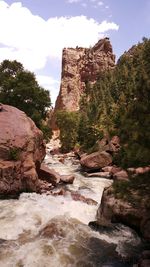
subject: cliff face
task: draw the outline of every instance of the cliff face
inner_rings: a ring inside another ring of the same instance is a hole
[[[99,42],[93,46],[95,47],[89,48],[83,48],[79,47],[73,48],[64,48],[62,56],[62,70],[60,91],[58,96],[56,102],[54,113],[58,110],[77,111],[79,108],[79,102],[82,94],[85,90],[86,84],[88,82],[93,84],[96,80],[101,72],[105,70],[114,68],[115,64],[115,56],[113,53],[111,44],[108,38],[103,39],[98,41]]]

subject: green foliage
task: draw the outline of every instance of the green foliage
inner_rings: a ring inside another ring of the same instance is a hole
[[[101,136],[105,136],[109,138],[114,135],[119,135],[121,140],[122,148],[119,155],[113,160],[124,167],[137,166],[144,166],[149,164],[150,160],[150,82],[150,40],[145,38],[144,38],[142,43],[140,43],[136,46],[132,47],[130,51],[124,54],[119,60],[114,70],[108,71],[101,74],[98,80],[93,87],[88,84],[88,88],[86,93],[83,97],[80,104],[81,113],[81,117],[79,125],[79,141],[81,145],[87,149],[91,148]]]
[[[12,105],[25,112],[35,122],[38,127],[42,129],[42,122],[46,117],[46,110],[50,107],[51,103],[49,93],[49,91],[44,89],[38,85],[34,73],[28,71],[24,69],[22,64],[14,60],[15,61],[4,60],[0,65],[0,101],[4,104]]]
[[[149,173],[145,173],[143,174],[139,174],[139,175],[134,177],[130,177],[130,180],[128,181],[115,181],[113,184],[113,186],[115,197],[121,199],[129,201],[133,206],[135,206],[139,207],[139,204],[142,202],[143,196],[146,200],[146,196],[149,200],[150,184],[150,175]],[[149,208],[150,210],[150,203],[146,203],[148,209]]]
[[[138,45],[134,48],[134,52],[132,56],[126,55],[122,58],[118,64],[118,68],[123,71],[120,74],[119,79],[127,86],[120,88],[123,89],[122,94],[124,95],[124,99],[123,106],[120,100],[122,95],[118,95],[118,110],[119,118],[118,133],[121,138],[122,143],[125,152],[123,157],[121,161],[122,165],[127,167],[132,166],[144,166],[150,163],[150,134],[149,136],[150,129],[150,67],[149,58],[148,54],[150,53],[150,40],[146,39],[143,43]],[[126,68],[127,73],[125,77],[124,76],[123,68]]]
[[[129,141],[129,145],[127,146],[122,146],[122,147],[118,154],[115,155],[113,159],[114,164],[121,166],[123,168],[143,166],[145,166],[149,165],[150,159],[150,151],[148,147],[145,147],[137,143],[132,143],[132,141]]]
[[[9,159],[15,161],[19,160],[20,156],[20,149],[15,147],[11,147],[13,148],[10,148],[9,153]]]
[[[44,138],[46,141],[47,143],[49,141],[52,136],[52,130],[49,126],[49,125],[42,123],[40,127],[40,128],[43,133]]]
[[[79,122],[78,133],[78,141],[81,145],[83,150],[89,151],[93,151],[94,148],[97,141],[103,137],[103,134],[101,130],[96,127],[96,125],[90,123],[90,122],[86,116],[87,115],[81,114]]]
[[[110,85],[113,75],[112,71],[107,71],[106,73],[102,73],[99,78],[95,85],[90,87],[88,86],[88,90],[86,90],[87,94],[82,97],[80,105],[81,113],[81,117],[79,127],[79,141],[81,145],[84,149],[89,151],[93,150],[96,146],[95,145],[98,139],[99,140],[104,136],[113,135],[114,131],[114,124],[112,118],[115,111],[117,107],[110,93]]]
[[[73,149],[75,145],[77,142],[77,136],[78,138],[77,132],[79,121],[79,114],[76,112],[58,111],[56,115],[56,122],[60,130],[60,139],[62,147],[61,146],[62,152],[68,152]]]

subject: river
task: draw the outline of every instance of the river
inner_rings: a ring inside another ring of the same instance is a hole
[[[140,238],[129,228],[119,224],[115,226],[113,230],[109,229],[104,229],[100,232],[96,232],[89,227],[88,223],[95,220],[96,214],[101,198],[104,187],[111,185],[112,181],[107,179],[95,177],[87,178],[80,172],[78,164],[72,163],[72,159],[66,159],[64,163],[59,162],[58,156],[52,156],[48,152],[45,161],[46,164],[62,174],[75,174],[75,179],[73,185],[67,185],[68,193],[61,195],[54,196],[45,194],[27,193],[22,193],[18,199],[0,200],[0,267],[129,267],[133,266],[134,259],[137,257],[141,244]],[[73,200],[68,190],[77,192],[86,198],[90,198],[97,202],[97,205],[90,204],[80,201]]]

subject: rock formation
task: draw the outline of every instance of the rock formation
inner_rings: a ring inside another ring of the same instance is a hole
[[[110,43],[109,38],[105,38],[98,41],[99,42],[93,46],[95,47],[89,48],[84,48],[80,47],[72,48],[64,48],[62,56],[62,70],[60,91],[58,96],[56,102],[54,113],[58,110],[76,111],[79,110],[79,102],[82,95],[86,88],[86,84],[89,83],[93,84],[99,76],[101,72],[105,70],[114,68],[115,64],[115,55],[113,54],[112,47]],[[54,129],[54,120],[55,114],[52,120]]]
[[[109,226],[113,223],[122,223],[134,229],[139,233],[147,240],[150,241],[150,216],[148,204],[149,202],[149,195],[144,196],[143,199],[141,196],[139,202],[137,202],[137,200],[139,196],[137,194],[137,197],[134,191],[129,194],[135,196],[135,201],[131,202],[129,198],[125,200],[121,198],[117,198],[115,195],[114,191],[113,186],[110,187],[104,190],[100,206],[97,213],[97,221],[99,225],[104,226]]]
[[[0,195],[8,195],[17,194],[23,191],[39,191],[39,183],[38,176],[36,170],[40,165],[45,155],[45,146],[43,142],[43,135],[41,131],[37,128],[32,120],[23,112],[14,107],[6,105],[3,105],[0,111]]]

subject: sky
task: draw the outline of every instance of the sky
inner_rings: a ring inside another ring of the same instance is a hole
[[[75,46],[89,47],[93,45],[100,39],[105,37],[109,37],[112,44],[114,53],[117,59],[133,45],[141,41],[143,37],[150,38],[150,0],[62,0],[4,0],[0,0],[0,63],[5,59],[20,61],[26,69],[35,73],[37,81],[46,89],[50,90],[52,104],[54,105],[60,86],[62,50],[65,47],[77,47]]]

